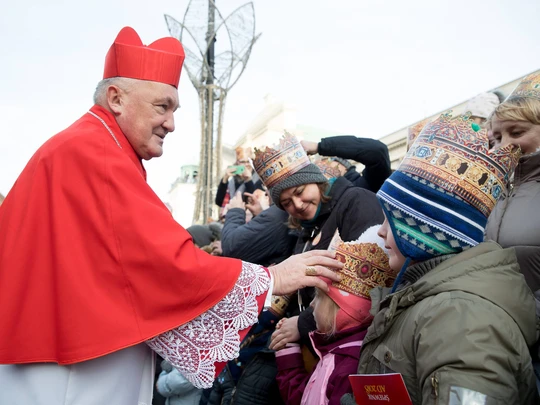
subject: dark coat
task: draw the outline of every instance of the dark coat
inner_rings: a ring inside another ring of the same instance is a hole
[[[273,350],[265,349],[256,353],[245,368],[236,385],[228,364],[214,382],[212,388],[204,391],[201,398],[200,405],[278,405],[283,404],[279,391],[276,379],[277,369]]]
[[[411,285],[387,296],[380,287],[371,290],[373,320],[363,341],[358,370],[358,374],[376,374],[401,373],[413,404],[431,404],[478,403],[498,405],[539,404],[539,399],[528,348],[536,339],[536,322],[534,297],[521,275],[514,250],[502,248],[494,242],[484,242],[438,264],[432,261],[420,262],[406,269],[408,273],[414,267],[429,271]],[[463,389],[478,392],[482,401],[459,401],[458,397]],[[349,397],[342,400],[342,404],[355,404],[353,399]]]
[[[241,260],[266,266],[280,262],[289,257],[292,253],[297,237],[291,233],[287,225],[288,214],[273,205],[246,223],[246,212],[238,207],[227,211],[225,223],[222,230],[222,245],[223,256],[241,259]]]
[[[334,136],[336,137],[323,138],[318,145],[318,153],[323,156],[333,156],[356,161],[365,166],[361,176],[356,170],[354,166],[348,169],[344,176],[356,186],[377,192],[385,180],[390,176],[391,172],[390,158],[387,146],[380,141],[368,138],[360,138],[353,136]]]

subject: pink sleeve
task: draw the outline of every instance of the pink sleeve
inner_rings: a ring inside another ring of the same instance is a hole
[[[227,361],[234,359],[238,356],[240,343],[247,334],[252,325],[256,323],[259,312],[263,309],[265,300],[270,284],[270,277],[267,269],[258,265],[244,262],[242,271],[233,289],[215,306],[189,322],[155,337],[145,342],[156,352],[176,368],[197,388],[210,388],[215,378],[223,368]]]

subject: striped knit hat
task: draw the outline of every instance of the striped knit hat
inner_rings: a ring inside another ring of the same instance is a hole
[[[469,114],[453,118],[449,111],[425,126],[398,169],[385,182],[377,194],[392,230],[396,244],[402,254],[410,260],[421,261],[441,255],[460,252],[483,242],[484,230],[489,215],[501,195],[505,192],[508,179],[519,159],[519,151],[514,151],[512,145],[490,152],[487,133],[471,120]]]

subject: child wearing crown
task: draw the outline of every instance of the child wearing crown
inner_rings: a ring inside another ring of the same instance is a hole
[[[309,334],[319,358],[317,365],[311,374],[306,371],[299,344],[288,344],[286,348],[276,352],[278,371],[277,379],[282,397],[287,405],[303,404],[316,405],[338,405],[342,395],[352,391],[348,376],[356,372],[362,340],[372,319],[370,313],[371,303],[369,292],[374,286],[391,286],[396,274],[390,269],[387,255],[382,239],[376,235],[378,225],[369,228],[357,241],[348,243],[337,242],[336,257],[346,265],[340,273],[342,280],[338,283],[329,283],[329,294],[317,290],[315,298],[311,304],[318,329]]]
[[[529,348],[536,340],[535,300],[522,275],[513,249],[505,249],[493,242],[482,242],[487,219],[498,199],[505,193],[508,179],[520,156],[511,145],[490,152],[487,131],[481,129],[468,115],[455,117],[445,113],[424,128],[397,170],[385,182],[377,195],[387,218],[378,232],[389,251],[389,265],[392,270],[399,271],[390,294],[375,290],[371,291],[373,320],[363,341],[358,370],[360,374],[401,374],[414,405],[427,404],[538,404],[540,400],[537,393]],[[341,399],[344,405],[355,404],[354,398],[348,395]]]

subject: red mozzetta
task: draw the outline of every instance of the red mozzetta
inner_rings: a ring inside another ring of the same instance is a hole
[[[0,363],[54,362],[68,364],[95,358],[144,341],[193,319],[219,302],[235,284],[242,267],[241,261],[211,256],[194,247],[188,234],[173,218],[168,210],[147,184],[142,164],[110,113],[95,105],[91,110],[71,126],[45,143],[31,159],[0,208]],[[257,298],[261,309],[264,294]]]

